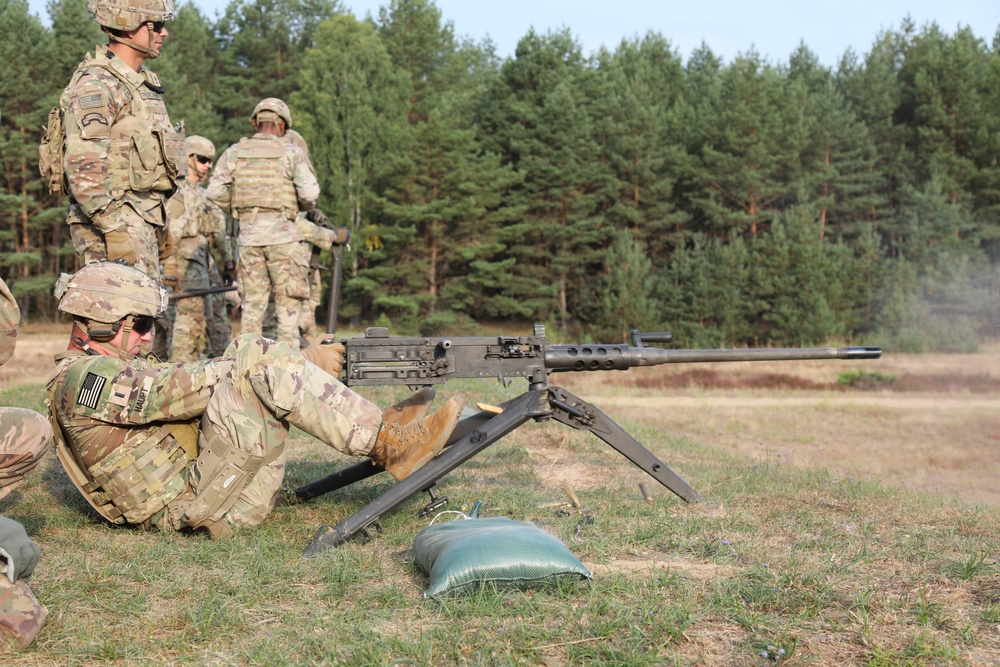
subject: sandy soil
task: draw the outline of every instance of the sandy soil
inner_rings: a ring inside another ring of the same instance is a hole
[[[1000,504],[1000,456],[1000,390],[982,389],[984,377],[996,385],[1000,375],[1000,345],[993,345],[974,355],[886,355],[878,361],[778,362],[696,365],[715,374],[715,382],[748,382],[750,389],[722,389],[710,386],[671,386],[678,376],[691,371],[692,366],[668,366],[617,373],[560,374],[552,380],[592,402],[614,418],[652,423],[671,435],[774,463],[828,469],[836,476],[870,477],[975,503]],[[51,370],[53,355],[65,347],[68,326],[33,326],[21,331],[13,359],[0,369],[0,387],[45,382]],[[924,378],[940,385],[936,391],[837,391],[834,384],[841,373],[854,370]],[[768,389],[776,376],[830,384],[830,389]],[[753,386],[754,377],[768,377],[764,387]]]

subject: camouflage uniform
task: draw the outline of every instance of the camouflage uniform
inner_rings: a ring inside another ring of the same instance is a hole
[[[269,297],[273,293],[277,314],[279,339],[294,345],[299,339],[299,316],[303,300],[309,296],[309,254],[295,221],[299,211],[313,208],[320,193],[319,185],[308,157],[302,150],[278,136],[257,132],[250,138],[245,138],[225,151],[218,162],[208,187],[208,198],[237,219],[239,226],[238,243],[239,247],[238,270],[240,294],[242,301],[241,333],[260,334]]]
[[[92,481],[90,501],[109,506],[125,522],[175,530],[190,526],[204,526],[216,531],[221,520],[229,528],[260,524],[272,509],[285,471],[283,446],[291,424],[345,452],[359,457],[370,452],[381,424],[381,410],[305,359],[297,348],[251,335],[237,337],[220,359],[180,364],[149,364],[140,358],[127,361],[108,356],[88,356],[81,352],[62,353],[53,381],[51,409],[68,444],[85,466]],[[210,498],[206,514],[191,516],[194,497],[208,493],[222,480],[206,466],[207,452],[217,452],[233,447],[261,465],[237,498]],[[186,449],[194,438],[198,449]]]
[[[65,135],[63,166],[71,200],[68,220],[75,250],[84,264],[109,258],[105,235],[126,232],[136,257],[135,266],[153,277],[159,277],[159,237],[165,233],[165,203],[175,188],[175,180],[184,162],[182,147],[183,137],[171,124],[161,96],[163,90],[156,76],[144,66],[137,73],[111,51],[99,48],[93,56],[89,55],[80,65],[60,99]]]
[[[211,295],[210,307],[206,308],[207,322],[207,336],[208,340],[207,357],[212,358],[222,356],[232,339],[232,332],[229,315],[229,296],[234,294],[232,291]],[[219,272],[214,256],[209,263],[209,279],[210,287],[222,287],[226,284]],[[226,235],[223,247],[229,250],[229,257],[233,255],[233,245],[230,237]],[[225,257],[225,250],[221,249],[222,253]]]
[[[32,410],[0,407],[0,500],[10,493],[39,463],[52,437],[51,428],[42,416]],[[43,624],[47,612],[38,602],[23,580],[11,583],[6,575],[0,575],[0,654],[10,648],[25,648],[31,643]],[[0,366],[12,356],[16,342],[16,328],[19,322],[20,311],[6,284],[0,279]]]
[[[344,243],[344,230],[338,230],[323,226],[317,225],[300,216],[296,222],[304,240],[304,244],[311,257],[310,270],[310,290],[309,297],[304,301],[299,322],[300,332],[304,337],[311,338],[317,334],[315,312],[321,302],[323,293],[321,268],[318,264],[318,252],[314,253],[313,246],[320,250],[328,250],[336,243]]]
[[[221,253],[223,263],[232,260],[229,240],[225,233],[225,221],[222,212],[206,198],[206,189],[186,179],[167,205],[170,232],[175,244],[173,255],[164,266],[168,275],[172,270],[178,279],[177,289],[181,291],[199,290],[211,287],[213,270],[220,286],[222,281],[215,268],[212,253],[213,246]],[[216,318],[215,313],[217,302],[221,302],[225,314],[225,297],[221,294],[183,298],[174,302],[174,318],[171,341],[170,361],[185,362],[200,360],[210,338],[208,319],[222,319],[228,329],[228,317]],[[213,356],[221,355],[230,341],[227,333],[225,343]],[[219,334],[217,322],[214,335]]]

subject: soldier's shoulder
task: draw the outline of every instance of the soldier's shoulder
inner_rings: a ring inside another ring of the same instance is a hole
[[[82,356],[70,361],[65,370],[64,377],[69,384],[75,381],[85,381],[88,375],[94,375],[100,377],[109,378],[117,376],[128,364],[117,357],[101,355],[94,356]]]

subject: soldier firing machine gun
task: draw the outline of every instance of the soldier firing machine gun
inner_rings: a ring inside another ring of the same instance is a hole
[[[370,538],[373,529],[380,530],[380,519],[420,491],[428,491],[431,500],[420,513],[423,517],[445,504],[448,498],[435,495],[434,485],[442,477],[528,421],[555,420],[576,429],[593,433],[683,500],[696,503],[703,497],[596,406],[547,381],[551,373],[620,370],[671,363],[790,360],[873,359],[881,357],[880,347],[699,350],[646,347],[647,343],[671,343],[672,334],[631,332],[631,344],[550,344],[543,326],[535,325],[532,336],[441,337],[390,337],[386,328],[368,327],[365,337],[341,340],[345,347],[344,383],[349,386],[404,385],[414,388],[440,384],[455,378],[497,378],[507,386],[513,378],[527,378],[529,390],[499,406],[500,411],[483,410],[460,421],[441,454],[336,526],[321,526],[303,556],[312,557],[361,533]],[[296,489],[293,502],[303,502],[381,472],[383,468],[370,462],[358,463]]]

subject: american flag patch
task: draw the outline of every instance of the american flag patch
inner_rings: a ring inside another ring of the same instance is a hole
[[[101,94],[93,94],[89,95],[83,96],[80,99],[80,107],[83,109],[90,109],[99,108],[105,106],[103,98]]]
[[[77,403],[93,409],[97,408],[98,402],[107,379],[94,373],[88,373],[79,394]]]

